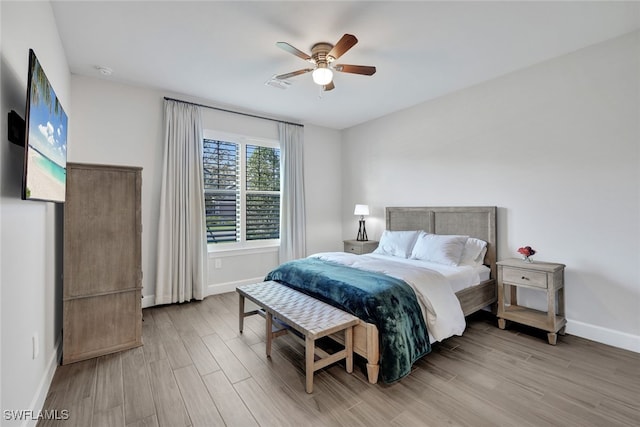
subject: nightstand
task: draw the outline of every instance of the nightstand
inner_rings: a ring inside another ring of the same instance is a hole
[[[350,240],[344,240],[344,252],[352,253],[357,254],[364,254],[373,252],[377,247],[379,242],[370,240],[366,241]]]
[[[508,320],[527,325],[547,331],[548,343],[555,346],[558,333],[564,335],[566,320],[564,313],[564,271],[565,265],[556,263],[536,262],[530,263],[515,259],[508,259],[497,263],[498,297],[498,325],[500,329],[504,329]],[[519,287],[542,291],[546,293],[547,305],[546,312],[517,305],[517,287]],[[505,304],[505,295],[508,291],[510,295],[510,305]]]

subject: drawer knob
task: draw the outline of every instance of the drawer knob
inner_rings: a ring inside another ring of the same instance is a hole
[[[522,276],[521,279],[524,280],[531,280],[527,277],[525,276]]]

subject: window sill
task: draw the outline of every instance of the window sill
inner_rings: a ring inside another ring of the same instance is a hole
[[[234,245],[234,244],[223,247],[222,245],[208,245],[208,258],[214,258],[236,256],[263,253],[273,253],[279,251],[280,244],[278,241],[273,243],[263,243],[259,245],[251,244],[239,245]]]

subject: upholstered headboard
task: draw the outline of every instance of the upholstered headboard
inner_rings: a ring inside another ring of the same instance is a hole
[[[488,243],[484,264],[491,268],[491,277],[496,279],[497,244],[496,207],[386,207],[386,229],[394,231],[413,230],[423,230],[428,233],[465,235],[483,240]]]

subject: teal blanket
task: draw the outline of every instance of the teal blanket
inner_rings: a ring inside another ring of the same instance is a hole
[[[420,307],[413,289],[404,281],[379,273],[362,270],[315,258],[306,258],[282,264],[266,276],[266,280],[274,280],[335,306],[377,326],[380,333],[380,379],[385,383],[392,383],[409,374],[413,363],[425,354],[429,353],[431,348],[426,325]]]

